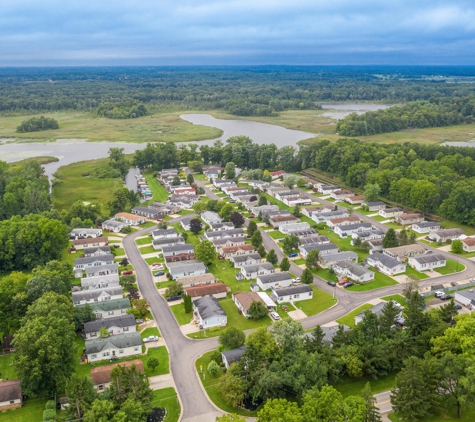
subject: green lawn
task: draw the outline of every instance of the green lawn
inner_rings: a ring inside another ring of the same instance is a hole
[[[165,202],[169,195],[165,188],[162,186],[155,176],[155,172],[148,170],[143,172],[143,176],[144,176],[151,191],[153,195],[153,201]]]
[[[293,306],[289,303],[285,303],[287,302],[283,303],[282,303],[277,306],[276,311],[282,319],[290,318],[288,314],[289,311],[291,311],[295,310]],[[285,312],[282,308],[282,306],[286,305],[288,307],[286,311]]]
[[[9,379],[7,380],[17,379],[16,371],[15,370],[12,363],[13,354],[6,354],[8,355],[4,355],[0,356],[0,378],[5,380]]]
[[[164,258],[158,258],[158,251],[157,253],[157,257],[151,257],[143,259],[145,260],[145,261],[148,265],[152,265],[154,263],[164,263]]]
[[[43,413],[47,400],[31,398],[27,400],[24,404],[22,408],[17,409],[0,413],[0,420],[3,422],[26,422],[43,421]]]
[[[154,249],[153,246],[149,245],[151,246],[147,246],[140,248],[139,249],[140,253],[143,254],[147,254],[157,252],[158,254],[157,250]]]
[[[141,334],[141,338],[142,340],[147,337],[152,336],[159,336],[160,338],[160,334],[159,331],[157,327],[150,327],[145,329],[139,334]]]
[[[460,418],[457,417],[457,413],[455,408],[450,409],[442,411],[440,414],[431,416],[426,418],[420,419],[419,422],[448,422],[452,421],[465,422],[473,422],[475,419],[475,410],[462,410],[462,417]],[[400,416],[395,413],[388,414],[389,419],[393,422],[406,422],[407,420],[400,418]]]
[[[189,324],[192,318],[192,313],[186,314],[185,312],[184,305],[182,303],[171,306],[170,307],[179,325],[184,325]]]
[[[369,256],[368,252],[360,250],[357,248],[351,245],[351,237],[344,238],[340,238],[337,234],[330,230],[330,228],[326,228],[325,230],[319,230],[319,234],[323,235],[329,238],[331,242],[337,245],[341,251],[350,251],[355,252],[358,256],[360,262]]]
[[[163,281],[161,282],[155,282],[155,285],[157,289],[165,288],[169,286],[169,285],[173,283],[173,281]]]
[[[108,241],[109,244],[116,244],[121,243],[122,240],[118,238],[109,238]]]
[[[380,272],[375,272],[375,279],[369,282],[361,284],[356,284],[348,288],[347,290],[354,291],[368,291],[380,288],[398,284],[395,280],[388,276]]]
[[[153,391],[152,407],[166,408],[166,416],[163,422],[177,422],[179,418],[180,414],[180,403],[177,396],[175,389],[171,387]]]
[[[282,239],[286,236],[279,231],[271,231],[267,233],[274,239]]]
[[[329,308],[334,305],[336,301],[333,297],[333,295],[326,292],[312,285],[311,286],[314,292],[313,298],[309,300],[305,300],[294,302],[295,307],[302,310],[307,316],[310,316],[321,312]]]
[[[388,220],[388,218],[380,216],[381,215],[377,215],[370,218],[374,219],[376,221],[380,222]]]
[[[193,175],[194,179],[200,181],[204,181],[208,182],[209,181],[208,177],[203,174],[198,173],[194,173]]]
[[[312,273],[321,278],[322,278],[327,281],[332,281],[336,282],[337,280],[337,275],[334,273],[330,273],[330,270],[328,269],[314,269],[313,268]]]
[[[420,280],[429,278],[429,276],[414,269],[407,265],[405,274],[409,277],[410,277],[416,280]]]
[[[373,305],[369,304],[364,304],[351,312],[340,318],[336,320],[339,324],[343,324],[353,328],[355,327],[355,324],[354,317],[360,313],[373,307]]]
[[[144,366],[145,374],[149,377],[158,375],[169,374],[169,355],[168,351],[165,346],[161,346],[157,348],[149,348],[146,356],[139,356],[135,358],[141,358]],[[147,362],[149,357],[154,357],[158,359],[159,363],[158,367],[155,368],[155,371],[153,371],[147,366]]]
[[[305,264],[306,260],[305,262],[305,259],[300,258],[298,259],[293,260],[293,263],[297,265],[301,265]]]
[[[125,255],[125,249],[123,248],[112,248],[114,249],[111,249],[115,251],[115,255],[113,256],[121,256]]]
[[[219,408],[227,412],[241,415],[251,417],[257,416],[257,411],[252,412],[250,411],[246,411],[240,408],[234,408],[226,404],[219,390],[219,379],[223,376],[223,372],[219,372],[216,377],[212,377],[207,371],[207,368],[211,360],[210,357],[213,351],[201,355],[201,357],[196,360],[195,367],[203,386],[211,401]],[[200,370],[201,366],[206,376],[204,377]]]
[[[434,248],[438,248],[447,245],[443,243],[443,244],[440,245],[436,242],[431,242],[424,239],[421,239],[417,241],[420,242],[424,244],[428,245]]]
[[[400,294],[397,294],[388,296],[380,298],[387,301],[392,300],[393,300],[397,302],[403,306],[407,306],[407,302],[405,298],[401,295]]]
[[[66,262],[72,265],[74,264],[74,260],[80,257],[82,253],[78,252],[74,253],[70,253],[68,250],[68,249],[72,244],[72,242],[69,242],[69,244],[66,248],[62,250],[61,255],[61,261]]]
[[[375,379],[371,377],[353,378],[346,377],[339,382],[335,387],[345,398],[352,395],[360,395],[365,386],[368,381],[371,386],[371,390],[372,394],[376,394],[381,392],[386,391],[394,387],[396,374],[394,373],[378,379]]]
[[[460,253],[454,253],[454,255],[460,256],[464,258],[470,258],[475,257],[475,252],[464,252]],[[452,251],[451,253],[453,253]]]
[[[152,242],[152,237],[146,236],[148,237],[140,238],[136,239],[136,244],[141,246],[144,245],[150,245]]]
[[[452,260],[448,259],[445,267],[437,268],[433,270],[437,272],[440,274],[445,275],[454,273],[459,272],[465,270],[465,266],[462,264]]]
[[[392,228],[397,231],[401,229],[405,227],[398,224],[394,223],[389,222],[391,223],[384,223],[387,227]]]

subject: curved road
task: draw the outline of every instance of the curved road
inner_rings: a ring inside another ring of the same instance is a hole
[[[138,285],[143,297],[148,300],[153,316],[157,323],[169,350],[171,370],[182,405],[182,420],[189,422],[207,421],[214,422],[216,416],[222,414],[209,401],[196,375],[194,363],[199,356],[206,352],[217,348],[218,341],[217,337],[204,340],[191,340],[183,335],[166,301],[157,291],[149,267],[142,258],[135,242],[136,238],[155,229],[151,227],[124,237],[123,242],[127,255],[137,274]],[[366,292],[353,292],[328,286],[325,280],[315,276],[314,285],[334,295],[338,300],[335,306],[320,313],[301,320],[304,330],[333,321],[370,300],[401,292],[405,286],[399,284]],[[425,245],[425,247],[442,254],[465,265],[467,269],[462,272],[420,281],[419,284],[423,287],[470,278],[475,278],[475,265],[473,261],[444,252]],[[284,255],[274,240],[264,230],[260,230],[263,238],[263,243],[267,251],[274,248],[280,261]],[[353,214],[387,232],[387,227],[367,216],[355,213]],[[301,275],[303,270],[292,262],[291,271],[297,275]],[[205,187],[206,195],[211,199],[222,199]],[[316,198],[319,203],[333,206],[333,203]],[[169,221],[173,224],[190,215]],[[198,185],[204,187],[204,183],[196,181]]]

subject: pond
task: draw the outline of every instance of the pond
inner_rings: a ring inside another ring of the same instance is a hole
[[[320,115],[321,117],[325,117],[338,120],[342,119],[347,116],[353,113],[360,115],[365,113],[369,111],[375,111],[388,108],[392,106],[386,105],[377,104],[357,103],[345,103],[341,104],[322,104],[322,109],[327,111]]]

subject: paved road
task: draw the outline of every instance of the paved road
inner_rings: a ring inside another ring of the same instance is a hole
[[[390,390],[377,394],[374,395],[376,399],[376,406],[379,407],[381,415],[382,414],[386,414],[392,411],[392,406],[390,400]]]

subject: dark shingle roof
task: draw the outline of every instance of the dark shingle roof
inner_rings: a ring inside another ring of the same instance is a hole
[[[129,333],[112,336],[105,338],[100,338],[92,340],[88,340],[85,345],[86,354],[97,353],[101,352],[103,350],[113,347],[120,349],[123,348],[137,346],[141,346],[142,342],[141,337],[139,332],[132,332],[134,333]]]
[[[123,315],[115,317],[92,321],[84,323],[84,332],[87,333],[99,331],[100,327],[104,327],[108,328],[113,327],[122,327],[120,328],[136,325],[135,318],[131,313],[127,315]]]
[[[290,295],[305,293],[308,293],[313,291],[311,287],[305,284],[300,285],[292,286],[276,289],[272,290],[276,295],[280,297]]]
[[[272,283],[291,279],[293,278],[287,273],[283,272],[279,273],[267,275],[258,276],[259,280],[264,284]]]
[[[193,301],[193,303],[198,310],[199,314],[203,320],[216,316],[227,316],[224,310],[221,306],[216,298],[212,297],[203,297]]]
[[[131,307],[129,298],[118,299],[110,300],[99,302],[88,304],[92,309],[94,311],[102,311],[106,312],[118,309],[126,309]],[[82,306],[87,306],[85,305],[79,305]]]

